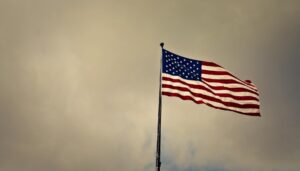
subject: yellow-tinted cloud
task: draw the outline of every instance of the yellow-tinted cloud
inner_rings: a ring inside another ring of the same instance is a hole
[[[127,171],[153,170],[155,155],[158,83],[160,50],[159,43],[164,40],[167,48],[179,54],[198,59],[214,61],[220,64],[243,79],[251,79],[260,89],[262,108],[262,118],[255,118],[213,109],[174,98],[163,97],[163,107],[162,170],[197,168],[205,168],[209,166],[221,167],[225,170],[257,170],[261,171],[282,170],[299,171],[300,152],[297,147],[300,142],[299,131],[298,81],[297,73],[299,50],[300,26],[298,21],[300,14],[298,1],[250,1],[246,2],[236,1],[95,1],[24,1],[20,0],[10,1],[2,0],[0,4],[0,140],[0,170],[11,171],[53,170],[66,171],[99,170],[112,171],[121,169]]]

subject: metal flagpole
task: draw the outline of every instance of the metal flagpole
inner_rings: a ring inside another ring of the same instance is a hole
[[[160,160],[161,144],[161,113],[162,109],[161,104],[162,104],[161,89],[161,81],[162,65],[162,57],[161,55],[160,64],[160,70],[159,87],[159,99],[158,114],[158,118],[157,135],[157,143],[156,160],[156,171],[160,171],[161,162]],[[163,52],[163,48],[164,44],[163,42],[161,43],[160,44],[160,45],[162,49]]]

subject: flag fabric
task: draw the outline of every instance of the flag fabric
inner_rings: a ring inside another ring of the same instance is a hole
[[[162,74],[161,78],[162,82],[162,86],[161,91],[162,95],[179,97],[184,100],[191,100],[198,104],[204,104],[219,109],[232,111],[247,115],[256,116],[260,116],[260,110],[259,93],[256,86],[249,81],[250,80],[243,81],[233,75],[228,71],[216,63],[191,59],[177,55],[167,50],[163,49],[162,60]]]

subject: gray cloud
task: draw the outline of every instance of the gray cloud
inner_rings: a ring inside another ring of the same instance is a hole
[[[201,60],[208,60],[217,62],[243,79],[251,79],[260,89],[262,108],[262,118],[249,117],[218,110],[168,97],[163,97],[163,140],[162,148],[163,170],[216,170],[295,171],[300,169],[299,130],[298,77],[300,26],[298,20],[300,14],[298,1],[223,1],[106,1],[27,1],[17,0],[11,1],[1,0],[0,5],[0,134],[0,170],[8,171],[57,170],[87,171],[100,170],[154,170],[159,64],[160,51],[159,42],[164,40],[167,48],[179,54]]]

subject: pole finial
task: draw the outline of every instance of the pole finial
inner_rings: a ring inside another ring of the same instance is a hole
[[[161,41],[160,45],[163,50],[164,43],[162,42]]]

